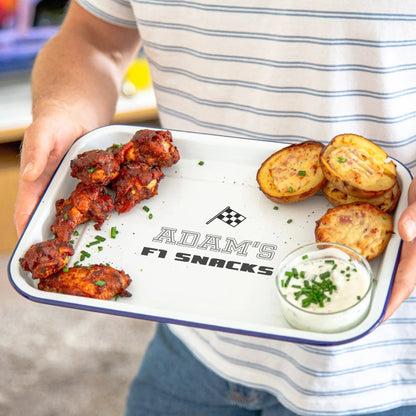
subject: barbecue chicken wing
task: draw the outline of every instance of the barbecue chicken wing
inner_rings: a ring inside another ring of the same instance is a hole
[[[157,194],[158,184],[160,180],[165,176],[159,167],[152,167],[143,163],[132,162],[121,167],[119,175],[112,183],[111,185],[115,193],[114,205],[117,212],[121,213],[129,211],[138,203],[143,200],[150,198]]]
[[[65,267],[69,259],[74,253],[73,247],[58,239],[54,239],[38,243],[31,246],[19,261],[24,270],[31,272],[33,279],[43,279],[59,271]]]
[[[128,274],[121,270],[117,270],[112,267],[98,264],[99,265],[72,267],[67,269],[67,271],[61,271],[47,278],[40,280],[38,285],[38,289],[49,292],[60,293],[85,297],[107,300],[117,295],[122,296],[130,296],[130,294],[126,289],[129,285],[131,280]]]
[[[88,185],[93,185],[97,184],[102,185],[106,185],[118,175],[120,164],[115,158],[113,154],[104,150],[91,150],[78,155],[76,159],[71,160],[71,176],[76,178]]]
[[[177,149],[172,142],[172,134],[168,131],[143,129],[136,132],[129,142],[122,146],[113,147],[107,150],[111,151],[120,164],[131,162],[140,162],[148,164],[152,166],[168,167],[178,162],[180,157]]]
[[[114,209],[114,205],[110,196],[105,193],[103,186],[97,185],[86,185],[80,181],[68,199],[61,199],[56,202],[56,218],[54,223],[51,227],[51,231],[60,239],[65,242],[70,241],[73,232],[78,225],[91,220],[96,221],[94,227],[98,230],[107,218],[109,213]]]

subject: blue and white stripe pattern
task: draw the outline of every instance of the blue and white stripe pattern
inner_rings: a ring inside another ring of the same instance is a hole
[[[134,15],[131,8],[130,1],[128,0],[116,0],[108,2],[98,2],[86,0],[79,0],[77,2],[92,13],[99,17],[112,23],[120,26],[124,26],[133,28],[137,27]]]
[[[416,2],[380,0],[376,2],[349,0],[295,1],[281,0],[272,2],[264,0],[243,1],[131,0],[78,0],[89,11],[115,23],[130,26],[137,23],[151,68],[161,121],[165,128],[276,140],[289,143],[309,139],[327,142],[337,134],[349,132],[360,134],[373,140],[410,169],[416,172]],[[406,405],[416,405],[416,295],[405,302],[391,319],[363,339],[345,345],[330,347],[309,346],[180,327],[171,328],[203,362],[227,379],[273,392],[283,404],[301,415],[316,416],[372,413]]]

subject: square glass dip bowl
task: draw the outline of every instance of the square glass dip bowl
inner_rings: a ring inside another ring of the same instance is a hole
[[[374,280],[371,266],[365,258],[355,251],[345,246],[333,243],[312,243],[300,247],[288,254],[279,265],[276,277],[277,290],[283,315],[290,325],[301,330],[325,333],[332,333],[345,331],[354,327],[364,320],[370,310]]]

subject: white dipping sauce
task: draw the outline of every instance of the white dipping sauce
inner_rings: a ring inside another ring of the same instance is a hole
[[[277,279],[277,283],[281,300],[282,313],[290,324],[299,329],[321,332],[339,332],[351,328],[364,319],[368,312],[371,299],[372,277],[371,270],[366,260],[357,258],[356,253],[351,257],[342,250],[332,246],[323,249],[321,247],[315,251],[305,249],[296,254],[298,250],[288,256],[280,267]]]
[[[281,280],[281,289],[287,300],[291,303],[299,307],[303,307],[312,312],[323,313],[329,313],[341,311],[350,307],[357,303],[363,298],[367,291],[369,286],[369,275],[359,265],[341,260],[329,259],[316,259],[302,262],[297,270],[297,275],[291,270],[287,271],[289,276]],[[301,302],[308,302],[309,298],[312,301],[307,306],[303,306]],[[322,296],[321,303],[316,303],[314,301],[318,302]]]

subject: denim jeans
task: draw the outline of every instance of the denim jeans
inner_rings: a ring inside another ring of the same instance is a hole
[[[127,400],[126,416],[296,416],[296,414],[285,408],[269,393],[229,382],[218,376],[197,360],[177,337],[173,335],[166,325],[159,324],[154,338],[150,344],[138,373],[132,383]],[[409,406],[371,414],[373,416],[416,416],[416,406]]]

